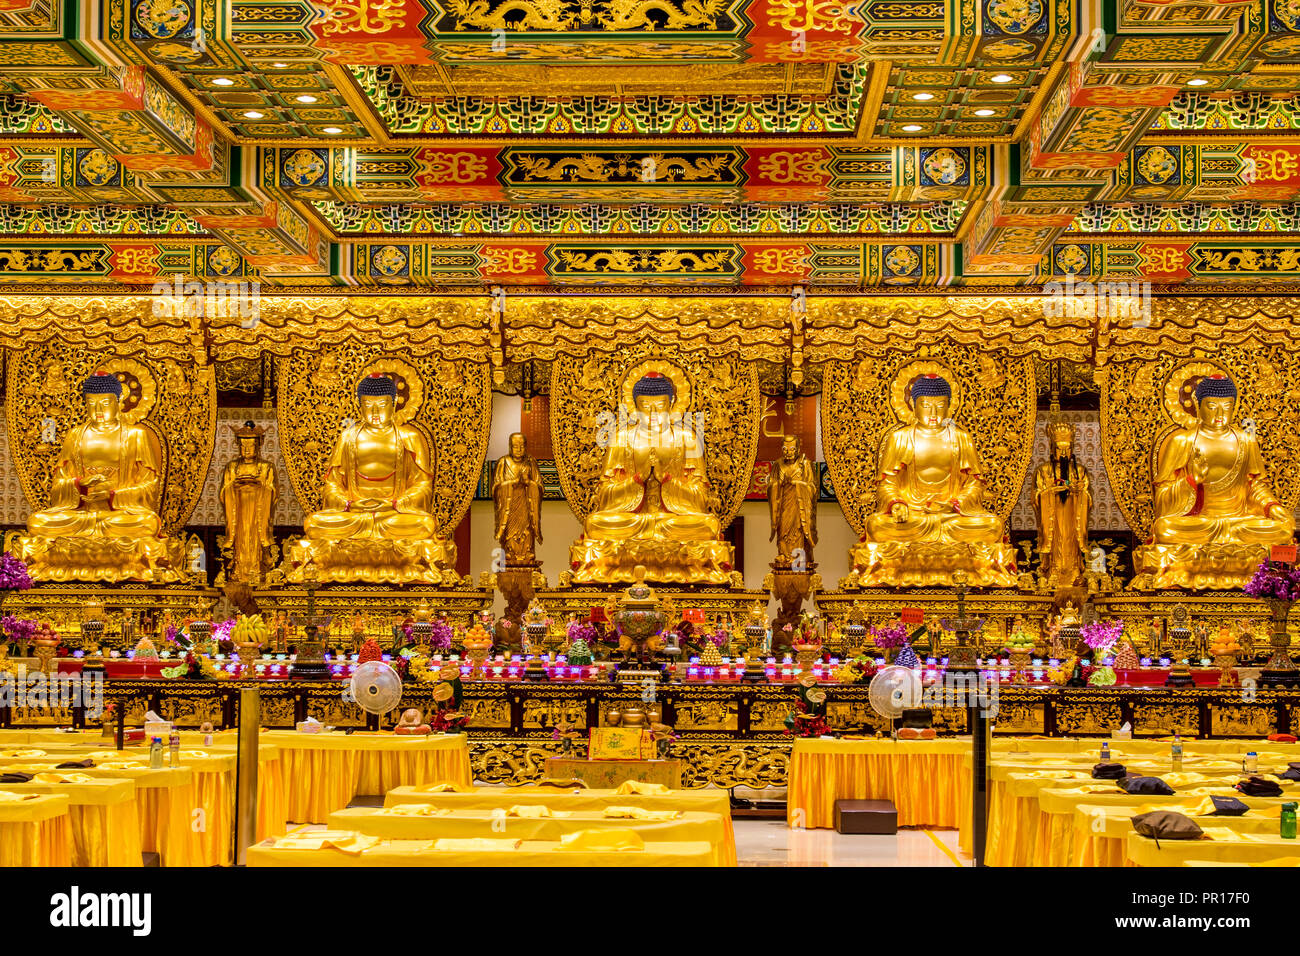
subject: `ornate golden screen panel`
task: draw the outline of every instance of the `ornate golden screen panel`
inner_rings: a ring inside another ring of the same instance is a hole
[[[1031,457],[1037,390],[1032,358],[1012,359],[979,345],[947,345],[905,354],[826,364],[821,404],[822,444],[834,487],[846,518],[859,535],[865,531],[867,518],[876,508],[876,464],[879,444],[890,431],[910,418],[906,395],[914,377],[932,372],[946,377],[953,389],[950,415],[970,432],[983,467],[986,484],[986,506],[1005,522],[1020,493]]]
[[[1175,426],[1191,426],[1196,415],[1192,393],[1200,376],[1217,373],[1230,376],[1237,386],[1236,425],[1255,431],[1274,495],[1292,512],[1300,501],[1300,472],[1295,463],[1295,451],[1300,444],[1300,359],[1287,345],[1225,345],[1194,358],[1168,356],[1112,363],[1098,373],[1101,398],[1101,431],[1104,461],[1115,499],[1134,532],[1143,540],[1149,537],[1153,518],[1153,481],[1155,457],[1164,438]]]
[[[395,420],[423,428],[435,455],[434,510],[442,535],[451,536],[469,506],[482,470],[491,423],[491,370],[486,363],[441,360],[433,356],[387,352],[379,347],[350,347],[307,352],[299,350],[280,363],[277,412],[287,472],[305,512],[315,512],[320,506],[323,476],[345,421],[358,415],[355,395],[358,380],[376,371],[393,377],[399,389]]]
[[[45,343],[9,355],[6,410],[10,450],[25,494],[34,509],[44,508],[48,501],[52,473],[63,439],[71,428],[86,419],[80,388],[86,377],[101,369],[115,374],[124,386],[121,404],[123,419],[149,427],[157,437],[164,473],[159,511],[164,533],[174,534],[185,526],[202,492],[215,442],[216,396],[213,368],[149,357],[126,357],[59,343]]]
[[[630,372],[650,358],[658,358],[680,369],[689,393],[682,413],[702,417],[690,419],[703,439],[709,480],[719,500],[718,518],[725,528],[736,515],[749,487],[757,447],[760,406],[756,366],[733,356],[720,357],[698,352],[663,352],[651,347],[623,346],[610,353],[590,353],[586,358],[558,357],[552,368],[550,417],[553,446],[562,488],[575,515],[584,522],[592,506],[598,480],[604,468],[605,450],[600,440],[601,430],[616,427],[620,402],[630,399],[630,387],[624,388]]]

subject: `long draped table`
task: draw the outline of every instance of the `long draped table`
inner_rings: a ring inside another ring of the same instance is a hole
[[[138,867],[142,865],[142,841],[137,806],[135,784],[129,780],[93,778],[82,781],[8,783],[0,784],[0,790],[21,794],[57,794],[67,797],[71,839],[71,865],[81,867]]]
[[[61,794],[15,794],[0,790],[0,867],[66,867],[72,865],[72,842],[69,796]]]

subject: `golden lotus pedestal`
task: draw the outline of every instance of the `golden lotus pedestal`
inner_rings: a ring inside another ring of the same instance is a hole
[[[215,588],[180,584],[158,585],[144,583],[102,584],[69,582],[65,583],[39,583],[28,590],[9,592],[3,604],[2,613],[50,624],[64,645],[74,650],[82,649],[82,623],[88,606],[99,605],[103,626],[99,643],[104,652],[129,650],[143,635],[153,634],[156,640],[166,614],[170,612],[172,622],[179,626],[194,613],[196,604],[211,609],[221,596]],[[123,623],[132,621],[132,630],[123,636]]]
[[[289,584],[304,584],[308,565],[315,565],[318,582],[348,584],[356,583],[402,585],[415,584],[457,586],[462,580],[454,569],[456,550],[454,544],[440,539],[401,541],[382,539],[343,539],[335,541],[302,538],[285,544],[283,561],[277,573]]]
[[[159,584],[187,581],[191,576],[186,569],[183,541],[176,538],[103,538],[80,536],[66,536],[50,539],[39,539],[27,534],[14,534],[6,544],[7,549],[25,562],[33,580],[57,582],[97,582],[118,583],[134,581]]]
[[[1242,588],[1250,579],[1259,565],[1269,557],[1269,549],[1262,545],[1224,544],[1190,545],[1147,544],[1134,549],[1133,558],[1136,574],[1129,586],[1129,590],[1150,591],[1174,588],[1193,590],[1230,590]]]
[[[560,574],[559,586],[602,584],[631,584],[635,579],[635,570],[638,566],[646,568],[645,579],[653,584],[732,585],[743,588],[743,578],[734,570],[734,548],[721,540],[678,541],[634,539],[611,541],[583,537],[570,547],[570,569]]]
[[[1014,549],[1008,544],[921,542],[860,542],[850,550],[851,571],[840,582],[841,589],[888,587],[953,587],[956,572],[965,572],[967,587],[985,587],[1008,588],[1017,586],[1017,574]]]

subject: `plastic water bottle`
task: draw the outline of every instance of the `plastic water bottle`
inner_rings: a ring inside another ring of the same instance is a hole
[[[177,768],[180,764],[180,748],[181,742],[179,733],[173,731],[169,737],[169,766]]]
[[[1297,828],[1297,804],[1293,802],[1287,802],[1282,804],[1280,816],[1280,837],[1286,839],[1295,839]]]
[[[150,769],[163,769],[163,745],[160,737],[153,737],[150,748]]]
[[[1110,748],[1108,740],[1103,740],[1100,753],[1100,762],[1105,763],[1110,762],[1111,756]]]
[[[1181,771],[1183,766],[1183,748],[1181,742],[1180,736],[1176,735],[1171,748],[1172,767],[1174,771]]]
[[[1243,764],[1243,772],[1250,774],[1254,774],[1258,772],[1258,753],[1253,751],[1246,754]]]

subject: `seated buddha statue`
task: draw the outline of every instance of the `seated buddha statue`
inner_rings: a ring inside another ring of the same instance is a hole
[[[572,581],[583,583],[631,582],[636,566],[645,566],[647,579],[666,582],[729,583],[734,554],[731,546],[719,540],[720,522],[710,509],[715,499],[707,478],[703,445],[694,429],[673,411],[677,390],[671,378],[654,370],[646,372],[632,387],[632,409],[621,409],[620,422],[608,449],[592,509],[584,524],[584,536],[571,547]]]
[[[285,572],[288,581],[301,582],[308,563],[315,566],[320,581],[390,583],[454,583],[455,546],[438,536],[436,520],[432,514],[434,464],[430,444],[421,429],[395,422],[396,382],[387,375],[377,373],[364,378],[357,387],[358,421],[343,429],[325,474],[321,508],[304,520],[305,537],[287,548]]]
[[[1238,390],[1230,377],[1216,374],[1201,378],[1195,388],[1196,422],[1174,430],[1161,442],[1156,459],[1153,487],[1154,519],[1150,541],[1135,550],[1139,587],[1234,588],[1243,585],[1267,554],[1268,545],[1292,542],[1295,516],[1272,495],[1256,435],[1232,424]]]
[[[983,507],[984,486],[978,455],[968,432],[947,417],[952,393],[949,382],[935,373],[918,377],[910,388],[911,421],[892,430],[880,445],[877,466],[877,509],[867,520],[866,533],[850,555],[860,586],[953,585],[952,572],[965,570],[969,586],[1013,586],[1015,579],[1014,551],[1003,542],[1003,521]]]
[[[161,452],[156,435],[145,427],[121,420],[122,385],[115,375],[100,370],[82,383],[87,419],[69,430],[54,466],[48,507],[30,515],[26,535],[16,546],[34,579],[61,581],[176,581],[182,566],[180,542],[163,539],[158,507],[162,484]]]

